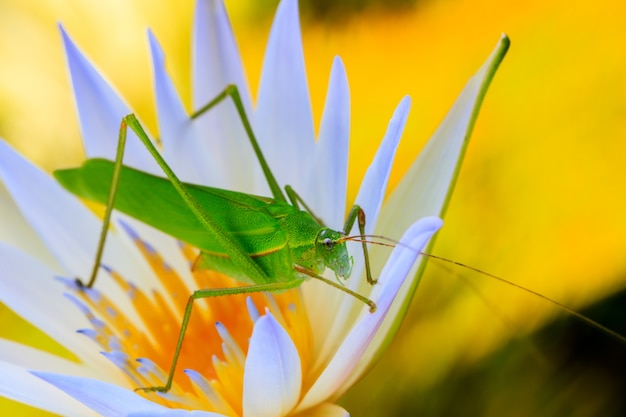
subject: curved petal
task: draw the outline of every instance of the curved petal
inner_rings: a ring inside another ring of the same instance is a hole
[[[256,111],[254,121],[261,148],[267,150],[266,158],[280,185],[292,185],[296,191],[305,188],[314,154],[314,129],[302,47],[297,0],[283,0],[277,10],[270,34],[263,67]],[[267,188],[265,184],[260,184],[262,190],[267,196]]]
[[[296,417],[349,417],[350,414],[346,410],[339,406],[335,404],[328,403],[324,403],[311,408],[304,411],[305,412],[298,413]]]
[[[312,171],[310,184],[304,197],[306,202],[311,205],[316,215],[323,219],[329,227],[336,229],[342,227],[345,215],[346,201],[348,155],[350,128],[350,94],[347,77],[343,63],[339,57],[335,57],[331,72],[324,110],[321,122],[319,136],[315,151],[315,167]]]
[[[103,374],[116,375],[116,371],[98,352],[97,346],[76,331],[80,328],[90,327],[89,323],[63,295],[63,284],[59,281],[54,279],[54,273],[36,260],[21,252],[5,244],[0,243],[0,261],[3,273],[0,282],[0,300],[17,314],[38,328],[87,363],[99,366]]]
[[[317,216],[324,220],[327,226],[337,230],[342,229],[345,215],[347,179],[348,152],[350,128],[350,96],[348,82],[344,67],[340,58],[336,57],[333,63],[315,156],[315,167],[319,167],[311,171],[310,185],[303,197]],[[310,281],[307,285],[307,291],[303,292],[308,312],[324,312],[324,314],[315,314],[317,329],[331,329],[336,317],[332,314],[326,314],[330,305],[341,297],[340,292],[330,289],[326,284]],[[323,334],[319,334],[318,340],[327,340]]]
[[[402,135],[407,120],[411,102],[409,97],[405,96],[397,106],[391,119],[384,137],[374,159],[368,169],[363,180],[355,201],[365,212],[367,223],[365,229],[366,234],[372,233],[377,223],[379,214],[386,191],[389,177],[399,141]]]
[[[101,226],[99,220],[79,201],[67,192],[49,176],[31,164],[4,142],[0,140],[0,177],[13,197],[21,212],[64,269],[63,274],[74,277],[88,277],[92,267]],[[122,244],[121,240],[116,237],[114,232],[110,231],[102,263],[117,267],[122,276],[133,277],[138,286],[144,287],[146,283],[144,278],[152,276],[140,259],[139,255],[133,256],[138,251],[134,247]],[[118,300],[120,306],[136,324],[140,326],[138,317],[120,288],[115,285],[112,280],[102,279],[99,283],[99,289]],[[121,263],[114,260],[125,259]]]
[[[380,281],[381,285],[377,286],[372,294],[372,299],[377,303],[377,311],[371,314],[367,313],[361,316],[359,320],[352,328],[337,351],[299,405],[299,409],[309,407],[328,398],[340,396],[349,386],[346,382],[352,378],[352,372],[356,367],[389,311],[393,301],[418,257],[419,253],[431,237],[442,225],[442,221],[434,217],[428,217],[420,220],[409,228],[392,253],[381,274]]]
[[[193,100],[195,109],[200,109],[222,92],[227,85],[232,84],[237,85],[247,116],[252,118],[252,109],[249,92],[237,46],[222,0],[202,0],[197,2],[195,14],[193,40]],[[211,177],[205,179],[208,185],[250,193],[254,192],[254,179],[250,171],[239,167],[259,166],[245,131],[231,99],[227,98],[224,102],[194,121],[202,135],[196,138],[205,151],[200,155],[208,159],[203,163],[212,166]]]
[[[152,32],[148,29],[148,37],[152,60],[159,126],[160,138],[163,148],[163,156],[170,166],[181,180],[197,184],[206,183],[203,178],[211,177],[202,171],[211,164],[203,164],[198,160],[205,152],[200,150],[193,130],[191,121],[175,88],[165,69],[165,57],[161,48]]]
[[[509,40],[504,34],[487,60],[475,75],[471,78],[444,120],[381,210],[381,219],[376,228],[376,232],[386,236],[397,236],[407,227],[410,221],[421,216],[434,215],[443,217],[446,207],[451,196],[465,151],[482,102],[492,79],[509,46]],[[359,368],[353,375],[356,381],[378,354],[382,343],[394,335],[398,327],[398,320],[403,317],[418,283],[425,263],[422,263],[410,283],[403,287],[390,313],[390,319],[385,322]]]
[[[6,362],[27,369],[51,372],[60,372],[77,376],[88,377],[94,377],[98,375],[92,369],[69,360],[35,348],[15,342],[11,340],[0,338],[0,361]]]
[[[39,237],[26,221],[24,217],[4,186],[0,182],[0,213],[2,213],[2,220],[0,223],[0,241],[11,242],[11,245],[24,251],[54,269],[58,270],[59,266]]]
[[[27,369],[8,363],[0,361],[0,395],[25,404],[56,414],[68,417],[85,417],[92,416],[97,417],[96,413],[81,404],[66,394],[31,374]]]
[[[133,412],[127,415],[130,417],[186,417],[190,416],[199,417],[226,417],[221,414],[215,413],[196,410],[191,411],[179,409],[167,409],[160,411],[147,411]]]
[[[359,204],[366,214],[366,234],[371,234],[374,230],[385,193],[395,153],[407,119],[410,106],[410,99],[406,97],[401,100],[394,113],[387,129],[386,133],[374,159],[368,170],[362,183],[355,204]],[[317,291],[325,291],[327,301],[323,311],[324,316],[330,316],[333,320],[331,328],[321,328],[327,331],[327,334],[320,334],[318,339],[323,343],[316,358],[314,368],[325,363],[337,347],[342,339],[341,335],[345,334],[358,312],[362,310],[362,303],[355,298],[326,286],[322,287],[318,285]],[[355,266],[352,272],[352,277],[347,284],[349,288],[366,295],[369,285],[366,280],[362,278],[364,267],[364,262],[362,250],[358,244],[350,245],[350,252],[353,257]],[[310,317],[316,317],[319,313],[309,309]]]
[[[288,334],[269,312],[258,319],[255,323],[247,355],[244,372],[243,405],[243,413],[245,417],[269,417],[286,415],[296,404],[300,394],[302,379],[302,373],[300,359],[296,348]]]
[[[167,408],[152,402],[129,390],[113,384],[109,384],[95,379],[83,378],[58,374],[39,372],[33,372],[33,375],[45,381],[61,390],[104,417],[119,417],[133,415],[152,415],[167,411]]]
[[[120,123],[125,115],[131,113],[130,109],[98,71],[94,68],[72,41],[62,26],[59,26],[64,45],[82,131],[82,136],[86,152],[89,157],[101,157],[114,160],[120,127]],[[160,172],[158,166],[139,140],[129,130],[124,162],[139,169],[157,174]]]

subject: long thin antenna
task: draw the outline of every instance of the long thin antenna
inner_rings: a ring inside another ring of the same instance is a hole
[[[419,254],[424,256],[454,265],[459,266],[484,275],[501,282],[505,283],[523,291],[534,295],[556,306],[583,322],[609,335],[626,345],[626,337],[566,306],[542,294],[503,278],[474,267],[436,255],[425,253],[420,251]],[[399,245],[411,249],[411,247],[386,237],[378,235],[367,235],[363,237],[385,240],[392,243],[392,244],[366,240],[366,243],[390,247],[398,246]],[[359,235],[344,237],[345,240],[361,242],[363,240]]]

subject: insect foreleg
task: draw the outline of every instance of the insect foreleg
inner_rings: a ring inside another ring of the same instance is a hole
[[[299,204],[301,204],[304,208],[313,218],[317,223],[323,226],[326,226],[324,222],[320,218],[315,215],[311,209],[305,202],[302,198],[290,185],[286,185],[285,188],[286,193],[290,201],[293,206],[299,209]]]
[[[154,392],[166,392],[170,390],[172,384],[177,363],[180,353],[193,308],[194,301],[198,299],[231,295],[262,292],[273,292],[287,290],[298,286],[302,283],[302,279],[298,278],[289,281],[255,285],[240,287],[213,289],[203,289],[194,291],[187,302],[176,347],[167,380],[164,386],[135,388],[135,391]]]
[[[85,285],[78,277],[76,280],[80,287],[84,287],[91,288],[95,282],[101,261],[110,223],[111,214],[114,206],[117,193],[125,148],[127,131],[125,123],[122,121],[118,137],[118,142],[114,167],[109,194],[107,201],[106,209],[103,221],[94,263],[89,281]]]
[[[233,84],[226,87],[223,91],[207,104],[195,112],[189,117],[193,120],[199,117],[230,96],[236,108],[241,121],[266,178],[274,199],[279,201],[286,202],[286,199],[279,185],[263,155],[257,140],[254,134],[249,120],[246,114],[237,86]]]
[[[294,269],[299,272],[306,275],[319,280],[348,294],[354,297],[368,305],[370,313],[374,313],[377,308],[376,304],[371,300],[367,298],[362,295],[355,292],[346,287],[331,280],[325,278],[308,269],[303,267],[299,265],[294,265]]]
[[[366,275],[368,283],[372,285],[376,284],[378,280],[374,280],[372,276],[367,245],[364,238],[365,232],[365,213],[361,207],[357,205],[354,205],[351,210],[347,217],[343,230],[344,234],[348,235],[352,229],[355,221],[358,218],[359,231],[362,238],[361,240],[364,256],[365,265],[366,269]]]

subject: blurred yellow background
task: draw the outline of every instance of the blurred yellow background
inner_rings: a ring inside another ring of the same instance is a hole
[[[352,126],[349,198],[354,198],[361,178],[375,151],[394,108],[405,93],[414,100],[390,186],[395,186],[465,84],[486,58],[503,31],[509,35],[513,44],[487,95],[434,253],[495,273],[577,309],[621,291],[626,285],[626,97],[626,3],[618,0],[579,1],[535,0],[513,3],[490,0],[421,0],[409,7],[388,11],[374,4],[359,11],[321,19],[310,13],[303,16],[304,47],[315,118],[319,121],[333,55],[343,56],[352,92]],[[618,415],[625,412],[624,384],[597,362],[606,347],[615,352],[607,367],[624,370],[626,347],[594,330],[584,341],[592,366],[581,369],[567,361],[561,343],[571,347],[575,342],[559,323],[531,337],[527,335],[561,312],[535,297],[463,269],[431,264],[396,341],[372,373],[349,393],[342,403],[356,415],[567,415],[571,416]],[[48,170],[77,164],[82,158],[77,121],[57,25],[60,21],[82,49],[118,89],[154,133],[157,126],[145,28],[151,27],[165,50],[169,69],[186,104],[190,105],[190,37],[193,2],[112,1],[106,2],[78,2],[58,0],[27,2],[1,0],[0,11],[0,135],[36,163]],[[253,94],[257,91],[263,54],[274,5],[249,7],[252,2],[226,0]],[[623,296],[616,311],[610,306],[596,317],[625,332],[626,309]],[[23,330],[9,327],[15,319],[3,309],[0,316],[4,335],[24,340]]]

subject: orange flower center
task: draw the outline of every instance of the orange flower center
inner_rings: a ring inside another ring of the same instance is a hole
[[[247,295],[233,295],[207,298],[195,301],[176,368],[172,388],[167,394],[143,393],[152,400],[167,406],[206,410],[234,416],[242,416],[242,402],[244,366],[255,317],[268,310],[288,332],[299,352],[303,370],[307,369],[312,349],[311,331],[299,288],[278,294],[255,293]],[[114,302],[94,289],[76,289],[76,294],[89,309],[83,309],[93,326],[93,330],[86,331],[100,346],[111,360],[127,374],[130,388],[164,386],[170,371],[179,335],[184,310],[191,292],[178,273],[167,264],[158,252],[147,243],[137,237],[135,243],[166,290],[162,293],[156,290],[147,294],[135,287],[132,282],[109,268],[105,268],[120,287],[124,289],[141,320],[144,328],[136,326]],[[223,288],[243,285],[224,275],[211,271],[191,271],[197,288]],[[191,267],[198,254],[197,249],[181,244],[181,250]]]

